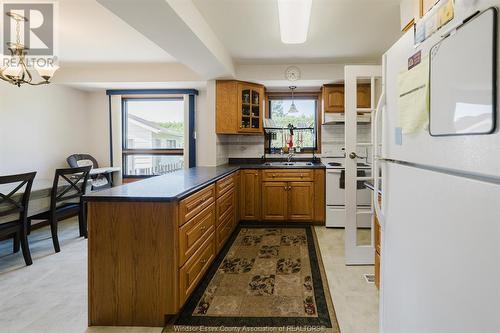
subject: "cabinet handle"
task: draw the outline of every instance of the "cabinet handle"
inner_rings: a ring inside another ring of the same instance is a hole
[[[200,263],[205,264],[207,261],[207,259],[202,259],[201,258]]]
[[[276,174],[272,174],[272,177],[275,178],[276,176]]]
[[[289,185],[288,190],[291,190],[291,186],[290,187]]]
[[[207,230],[206,229],[206,226],[201,226],[200,230],[203,231]]]
[[[288,190],[287,187],[288,186],[284,186],[285,191]]]
[[[303,174],[300,174],[300,178],[303,178]]]

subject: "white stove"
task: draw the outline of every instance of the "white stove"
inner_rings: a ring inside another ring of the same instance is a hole
[[[322,162],[326,167],[326,227],[345,227],[345,170],[345,157],[328,157],[322,158]],[[357,200],[358,210],[368,213],[358,215],[358,226],[367,228],[371,226],[371,196],[372,194],[370,190],[363,187],[357,190]],[[371,176],[371,166],[365,163],[358,163],[358,172],[363,171],[365,176]]]

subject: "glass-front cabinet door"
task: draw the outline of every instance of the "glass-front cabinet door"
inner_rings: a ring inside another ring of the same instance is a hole
[[[239,86],[239,101],[238,105],[239,125],[239,132],[253,132],[258,133],[262,132],[262,119],[263,109],[262,111],[263,103],[262,99],[263,97],[263,89],[259,87],[241,84]]]

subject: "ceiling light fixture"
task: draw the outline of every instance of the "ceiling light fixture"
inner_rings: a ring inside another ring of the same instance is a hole
[[[292,94],[292,102],[288,112],[288,114],[292,113],[298,113],[299,111],[296,106],[294,102],[294,90],[298,87],[294,86],[290,86],[289,89],[291,90]]]
[[[10,57],[3,59],[5,67],[0,68],[0,79],[1,79],[19,87],[23,84],[36,85],[48,84],[58,67],[58,66],[49,62],[49,60],[43,59],[38,59],[33,66],[38,74],[45,81],[33,82],[33,77],[30,72],[26,57],[29,49],[21,43],[20,32],[21,34],[21,22],[26,22],[29,20],[23,16],[13,12],[8,12],[5,14],[16,22],[16,42],[7,42],[6,44],[10,52]]]
[[[281,41],[286,44],[300,44],[305,42],[307,38],[311,13],[312,0],[277,0],[278,2],[279,20],[281,36]]]

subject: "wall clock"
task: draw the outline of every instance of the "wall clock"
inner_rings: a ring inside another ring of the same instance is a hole
[[[285,71],[285,78],[289,81],[296,81],[300,79],[300,70],[298,67],[294,66],[289,66]]]

